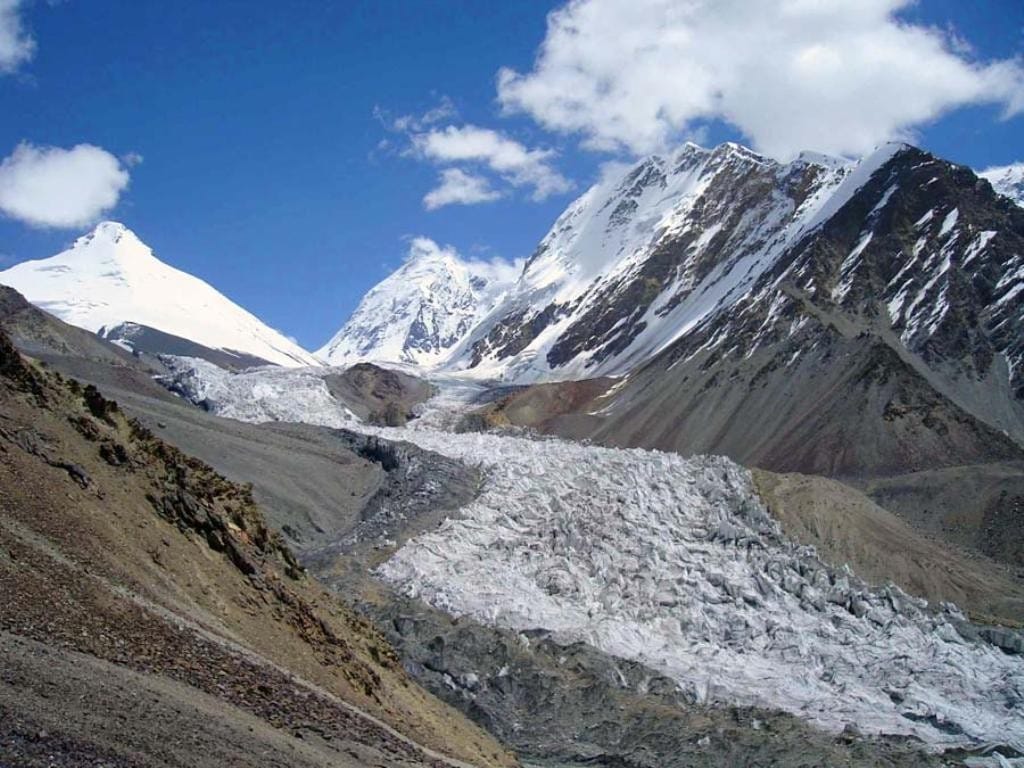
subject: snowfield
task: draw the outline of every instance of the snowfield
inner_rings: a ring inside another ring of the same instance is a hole
[[[673,678],[697,702],[763,706],[785,710],[833,732],[852,724],[865,733],[915,735],[932,748],[1024,742],[1024,661],[988,645],[964,640],[954,626],[961,617],[952,605],[936,611],[894,587],[871,589],[847,570],[828,568],[813,551],[787,540],[754,491],[749,471],[726,459],[594,447],[558,440],[537,440],[488,434],[456,434],[437,428],[471,391],[446,388],[419,425],[400,429],[375,429],[353,424],[338,404],[304,399],[312,371],[250,371],[213,385],[205,380],[211,372],[197,367],[190,384],[215,412],[248,421],[267,420],[266,402],[293,402],[293,409],[276,412],[317,424],[352,427],[393,440],[403,440],[480,467],[487,479],[479,497],[435,530],[412,539],[379,568],[377,574],[401,592],[456,615],[515,630],[545,628],[567,643],[581,640],[617,657],[637,660]]]

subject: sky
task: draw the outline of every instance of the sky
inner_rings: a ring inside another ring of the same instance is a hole
[[[0,267],[57,253],[102,218],[125,222],[165,261],[206,281],[307,348],[316,349],[336,332],[369,288],[401,264],[416,238],[430,238],[470,259],[514,261],[528,257],[560,212],[606,170],[691,139],[708,146],[735,139],[782,161],[805,149],[857,157],[889,138],[908,140],[945,158],[980,169],[1024,160],[1024,2],[1012,0],[588,0],[498,3],[461,0],[367,0],[326,1],[200,0],[0,0]]]

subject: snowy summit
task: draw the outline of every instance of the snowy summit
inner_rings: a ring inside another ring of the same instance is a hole
[[[997,192],[1010,198],[1020,206],[1024,206],[1024,162],[1004,166],[994,167],[982,171],[979,175],[989,181]]]
[[[127,324],[142,326],[236,356],[253,358],[288,367],[321,364],[316,358],[203,281],[158,260],[148,246],[123,224],[108,221],[98,224],[92,232],[77,239],[72,247],[50,258],[24,262],[0,273],[0,282],[21,292],[29,301],[69,323],[111,338],[115,330]]]
[[[480,262],[461,259],[452,249],[442,247],[427,238],[416,238],[412,242],[409,255],[401,267],[367,293],[351,317],[338,332],[317,354],[331,365],[346,365],[362,361],[395,362],[431,367],[443,361],[450,350],[503,298],[516,272],[514,266],[500,262]]]

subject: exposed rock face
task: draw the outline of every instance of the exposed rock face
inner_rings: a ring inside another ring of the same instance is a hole
[[[579,378],[587,375],[619,372],[637,364],[721,305],[727,308],[792,239],[813,223],[817,213],[850,170],[842,161],[803,157],[784,167],[735,144],[725,144],[710,152],[690,143],[672,156],[647,158],[617,182],[602,182],[587,192],[561,216],[527,264],[524,274],[505,302],[473,334],[465,357],[470,367],[517,380]]]
[[[391,370],[368,363],[360,363],[325,378],[328,388],[335,397],[344,402],[364,421],[385,426],[403,426],[414,414],[415,408],[429,398],[433,391],[431,385],[424,380],[403,372]]]
[[[115,326],[101,328],[98,333],[100,337],[136,354],[154,358],[165,355],[195,357],[203,359],[227,370],[241,370],[246,368],[269,365],[269,361],[254,355],[227,349],[214,349],[198,343],[133,322],[126,322]]]
[[[906,145],[888,145],[854,166],[809,156],[784,166],[735,145],[724,145],[711,152],[689,145],[671,158],[650,157],[614,186],[598,185],[571,206],[544,239],[514,290],[465,345],[464,364],[474,371],[520,381],[580,378],[629,372],[670,347],[676,361],[701,349],[743,356],[764,345],[784,343],[810,316],[877,334],[979,407],[997,387],[1007,388],[1015,401],[1022,400],[1024,339],[1019,292],[1024,288],[1024,212],[969,171]],[[1018,406],[1002,403],[989,410],[1000,428],[1023,428]]]
[[[64,323],[28,302],[22,295],[12,288],[0,284],[0,325],[15,344],[26,353],[38,356],[59,355],[107,363],[117,366],[130,366],[149,373],[154,370],[121,347],[98,338],[94,333]]]
[[[551,411],[552,398],[538,390],[514,394],[499,410],[511,422],[617,445],[655,447],[688,453],[724,453],[739,461],[769,469],[851,477],[871,477],[1021,458],[1024,441],[1024,300],[1024,212],[968,170],[901,144],[845,173],[816,214],[818,221],[776,253],[768,266],[759,262],[748,280],[651,359],[628,369],[628,375],[586,400],[573,399],[572,410]],[[675,264],[700,273],[701,260],[682,245]],[[573,333],[570,325],[549,349],[561,349]],[[737,251],[732,245],[716,252],[719,265]],[[632,321],[626,318],[613,327],[622,334]],[[744,179],[759,177],[754,169]]]

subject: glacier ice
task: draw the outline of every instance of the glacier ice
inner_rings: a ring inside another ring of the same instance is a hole
[[[178,385],[199,387],[214,411],[250,422],[284,417],[329,426],[345,426],[418,446],[481,467],[486,482],[476,499],[434,530],[414,537],[378,568],[377,575],[402,592],[455,615],[514,630],[547,629],[563,642],[583,641],[613,655],[643,663],[673,678],[696,702],[775,707],[837,732],[852,723],[864,733],[915,735],[934,749],[1024,741],[1024,660],[962,637],[955,626],[962,617],[953,606],[930,607],[893,586],[872,589],[848,570],[827,567],[812,550],[786,539],[755,493],[749,472],[724,457],[685,458],[655,451],[602,448],[553,439],[540,440],[491,434],[455,434],[439,428],[474,392],[471,386],[441,381],[441,393],[418,424],[396,430],[357,425],[334,404],[306,395],[313,371],[258,370],[233,375],[198,367]],[[204,379],[210,375],[225,379],[214,385]]]

